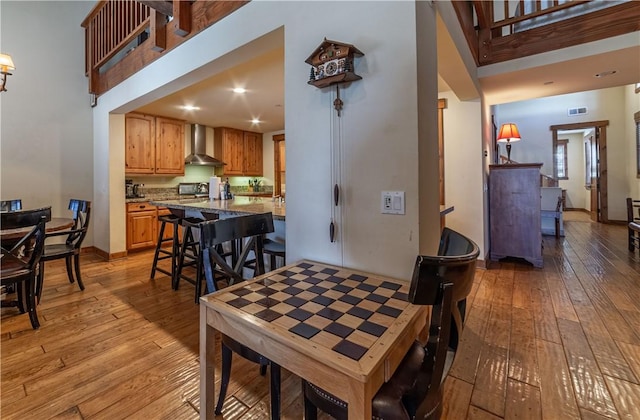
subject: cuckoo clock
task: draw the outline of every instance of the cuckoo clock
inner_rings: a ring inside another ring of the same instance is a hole
[[[323,88],[334,84],[354,81],[363,78],[354,72],[354,57],[365,55],[353,45],[329,40],[325,38],[321,45],[313,52],[305,62],[311,65],[310,75],[308,83],[319,88]]]

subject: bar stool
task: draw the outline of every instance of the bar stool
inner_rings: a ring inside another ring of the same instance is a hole
[[[265,239],[264,242],[263,253],[269,255],[270,259],[270,270],[272,271],[277,268],[276,257],[281,257],[284,265],[286,260],[285,244],[280,242],[275,241],[270,239]]]
[[[199,235],[197,240],[194,232],[199,232],[199,224],[204,221],[200,218],[190,217],[185,217],[180,222],[183,228],[182,242],[177,255],[177,267],[173,283],[173,289],[178,291],[180,279],[183,279],[195,285],[195,302],[198,303],[201,294],[202,264],[200,256]],[[189,276],[182,271],[187,267],[193,267],[195,271],[195,276]]]
[[[202,284],[204,279],[199,236],[200,226],[205,220],[193,217],[181,218],[181,224],[183,228],[182,242],[178,249],[176,260],[177,262],[176,274],[174,278],[173,285],[174,290],[178,290],[180,280],[184,279],[195,286],[195,302],[199,304],[199,298],[202,294]],[[224,258],[231,257],[235,261],[237,252],[233,241],[230,246],[231,250],[225,252],[221,243],[217,245],[218,254]],[[216,269],[217,281],[225,279],[229,280],[230,276]],[[192,267],[195,271],[195,275],[190,276],[183,271],[185,267]]]
[[[153,263],[151,271],[150,278],[154,279],[156,271],[163,273],[171,277],[172,287],[174,286],[175,280],[180,245],[179,228],[182,218],[172,214],[159,216],[157,221],[161,222],[158,239],[155,250]],[[162,267],[158,266],[158,261],[164,260],[166,259],[171,259],[171,268],[168,270]],[[169,238],[164,238],[165,229],[167,224],[172,225],[173,235]],[[166,242],[171,242],[171,250],[168,250],[162,247]]]

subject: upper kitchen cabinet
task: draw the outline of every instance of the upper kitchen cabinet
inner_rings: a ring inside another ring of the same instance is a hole
[[[214,149],[218,158],[226,164],[223,168],[222,175],[255,176],[262,176],[263,172],[263,165],[262,134],[223,127],[214,128]]]
[[[155,118],[151,116],[139,114],[127,114],[125,117],[125,173],[140,174],[150,174],[154,173],[155,163]]]
[[[184,121],[133,113],[125,115],[125,174],[165,174],[184,175]]]
[[[155,174],[171,174],[184,175],[185,167],[184,121],[176,120],[160,117],[156,117],[156,133]]]
[[[253,132],[243,132],[244,148],[244,154],[243,158],[244,166],[244,175],[249,176],[263,176],[263,138],[262,134]]]

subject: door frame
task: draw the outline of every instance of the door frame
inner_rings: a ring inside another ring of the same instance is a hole
[[[552,133],[553,175],[557,180],[557,168],[555,158],[555,152],[558,141],[558,131],[568,130],[587,129],[594,128],[597,153],[596,161],[597,173],[597,178],[592,181],[592,192],[595,187],[595,192],[593,192],[592,201],[597,203],[595,222],[609,223],[608,212],[608,194],[607,157],[606,126],[610,124],[608,120],[590,121],[578,123],[553,125],[549,126]]]

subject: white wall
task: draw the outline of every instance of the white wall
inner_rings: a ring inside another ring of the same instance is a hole
[[[484,237],[484,228],[481,222],[482,206],[483,176],[481,106],[480,101],[469,101],[461,102],[452,91],[439,93],[439,98],[447,98],[447,107],[444,111],[444,135],[445,143],[444,148],[445,170],[445,204],[454,206],[454,211],[446,216],[446,226],[457,231],[473,240],[480,248],[480,258],[483,259],[485,254]]]
[[[409,279],[417,252],[435,252],[439,236],[436,113],[435,12],[428,2],[340,2],[332,5],[326,2],[251,2],[193,38],[103,95],[94,111],[94,141],[101,153],[120,155],[123,149],[122,139],[111,139],[107,122],[109,112],[124,113],[211,75],[243,56],[247,57],[251,50],[285,46],[285,86],[287,153],[287,260],[308,258]],[[333,109],[334,89],[318,89],[306,83],[309,69],[304,60],[325,38],[356,44],[366,55],[356,60],[355,71],[364,78],[341,89],[341,96],[345,104],[342,117],[337,118]],[[119,197],[111,197],[96,186],[122,182],[124,168],[106,165],[97,152],[94,156],[96,197],[109,227],[101,231],[99,247],[111,253],[122,251],[125,245],[113,240],[124,224],[123,206]],[[344,203],[336,215],[339,237],[337,243],[328,242],[332,192],[329,147],[329,139],[341,138],[342,158],[340,162]],[[407,192],[406,216],[380,215],[380,194],[381,190],[401,190]],[[417,43],[416,22],[418,12],[425,25]],[[334,8],[341,10],[329,19],[316,19]],[[394,29],[380,32],[381,27]]]
[[[628,129],[629,119],[633,120],[633,113],[626,109],[625,98],[626,86],[611,88],[497,105],[497,125],[506,122],[516,122],[523,140],[513,144],[511,155],[513,160],[524,163],[543,162],[541,172],[551,176],[553,171],[552,160],[552,134],[549,128],[552,125],[608,120],[607,130],[608,206],[610,220],[626,220],[626,210],[625,197],[630,189],[631,181],[628,168],[630,136],[625,134]],[[567,109],[584,105],[589,109],[586,115],[568,117]]]
[[[7,81],[7,91],[0,93],[0,125],[1,147],[0,159],[1,199],[21,198],[25,208],[51,205],[53,216],[70,216],[67,209],[70,198],[93,200],[93,170],[92,113],[89,103],[88,84],[84,74],[84,31],[79,25],[96,2],[4,1],[0,2],[0,28],[1,52],[12,56],[16,69]],[[93,220],[83,246],[93,245]]]

